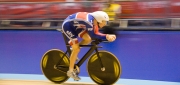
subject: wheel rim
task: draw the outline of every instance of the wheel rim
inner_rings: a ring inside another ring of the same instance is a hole
[[[55,83],[62,83],[66,81],[68,81],[66,80],[70,77],[67,77],[66,73],[59,71],[54,68],[54,65],[57,64],[58,60],[60,60],[61,57],[59,56],[63,56],[64,52],[60,50],[56,49],[52,49],[48,51],[43,55],[43,57],[41,61],[41,69],[46,78]],[[68,55],[64,56],[63,61],[62,63],[61,61],[61,64],[69,66],[69,58],[66,56]]]
[[[102,61],[105,68],[105,71],[102,71],[101,68],[98,58],[98,57],[95,52],[94,54],[93,54],[88,61],[88,65],[87,67],[89,75],[93,81],[97,83],[98,84],[113,84],[119,79],[121,72],[120,62],[118,60],[112,53],[105,51],[99,51],[99,55],[100,55]]]

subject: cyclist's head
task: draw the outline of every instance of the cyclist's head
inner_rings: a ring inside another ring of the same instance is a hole
[[[109,17],[107,13],[102,11],[96,11],[91,13],[90,13],[95,19],[98,23],[98,26],[101,28],[106,25],[107,25],[108,21],[109,21]]]

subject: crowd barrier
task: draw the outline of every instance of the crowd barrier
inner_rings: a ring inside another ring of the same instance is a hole
[[[56,24],[62,22],[64,18],[65,18],[70,14],[77,12],[84,11],[91,12],[99,10],[103,6],[105,2],[100,1],[86,2],[81,1],[78,1],[74,2],[0,2],[0,23],[1,29],[5,28],[3,27],[2,26],[11,24],[15,22],[15,23],[20,22],[27,22],[26,24],[30,25],[35,24],[35,26],[40,24],[43,27],[50,27],[53,22],[56,22]],[[117,17],[119,17],[119,28],[127,28],[131,27],[132,23],[138,25],[139,23],[143,23],[147,22],[145,26],[142,27],[144,27],[151,26],[153,26],[152,25],[148,23],[155,22],[159,22],[161,26],[156,26],[154,27],[161,28],[179,28],[180,26],[180,20],[179,22],[180,14],[180,1],[178,0],[153,0],[149,1],[117,1],[116,3],[121,5],[123,9],[118,11],[122,11],[121,15]],[[162,26],[161,23],[165,23]],[[31,24],[29,23],[28,22],[31,22]]]

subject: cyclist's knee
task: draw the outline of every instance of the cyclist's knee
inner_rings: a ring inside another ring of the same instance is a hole
[[[80,51],[80,47],[79,44],[73,44],[72,47],[72,51],[75,52],[79,52]]]
[[[83,39],[85,43],[84,42],[85,45],[91,43],[91,39]]]
[[[84,34],[82,38],[85,42],[90,43],[91,42],[91,38],[87,32],[86,34]]]

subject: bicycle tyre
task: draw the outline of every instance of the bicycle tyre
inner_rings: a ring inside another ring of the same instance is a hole
[[[121,68],[119,60],[117,59],[115,55],[107,51],[98,51],[101,58],[101,60],[103,64],[104,68],[105,66],[105,71],[103,71],[101,70],[101,66],[99,61],[98,58],[97,53],[92,54],[89,59],[87,63],[87,67],[88,73],[91,79],[96,83],[102,85],[110,85],[115,83],[120,78],[121,72]]]
[[[66,73],[58,70],[54,68],[54,67],[62,57],[65,53],[62,51],[58,49],[50,49],[52,50],[48,50],[43,56],[41,62],[41,69],[46,78],[51,81],[55,83],[58,83],[59,84],[64,82],[68,80],[69,78]],[[69,67],[70,60],[69,62],[69,56],[68,58],[66,54],[63,58],[62,62],[61,60],[61,65],[64,65]]]

